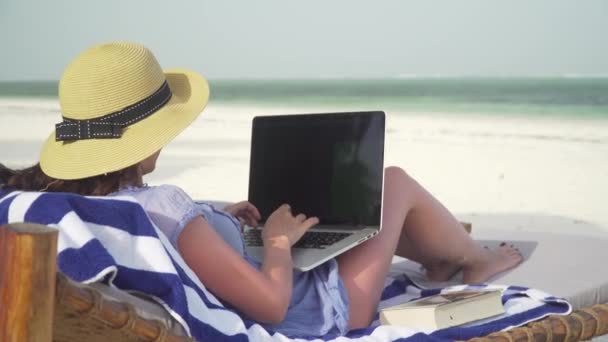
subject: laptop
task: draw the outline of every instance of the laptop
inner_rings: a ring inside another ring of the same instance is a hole
[[[381,111],[260,116],[253,118],[250,163],[248,200],[257,207],[261,214],[260,227],[247,228],[244,233],[246,252],[261,262],[263,254],[261,228],[271,213],[284,203],[289,203],[293,214],[304,213],[307,217],[314,216],[319,217],[319,224],[310,229],[292,248],[292,256],[295,269],[303,271],[309,270],[375,236],[381,229],[384,165],[385,113]]]

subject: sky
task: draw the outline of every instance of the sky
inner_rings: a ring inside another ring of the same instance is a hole
[[[115,40],[140,42],[152,50],[164,68],[185,67],[194,69],[211,79],[365,78],[420,77],[477,77],[608,76],[608,0],[367,0],[314,0],[302,1],[280,0],[163,0],[99,0],[0,0],[0,80],[58,80],[68,62],[89,46]]]

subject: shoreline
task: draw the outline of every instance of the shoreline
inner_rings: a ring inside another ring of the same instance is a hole
[[[256,115],[333,112],[364,111],[382,110],[388,113],[399,113],[403,115],[448,116],[486,119],[491,118],[507,118],[533,120],[547,120],[554,119],[578,121],[608,122],[608,105],[605,113],[592,113],[586,112],[592,108],[585,106],[574,106],[570,109],[566,110],[562,108],[555,110],[545,106],[536,106],[528,107],[508,104],[504,106],[508,110],[503,110],[501,105],[474,104],[470,106],[466,104],[450,103],[438,107],[419,105],[403,105],[388,102],[381,105],[370,105],[365,102],[359,103],[348,103],[349,97],[344,97],[343,101],[338,101],[334,103],[325,103],[321,101],[315,105],[311,105],[307,102],[290,102],[289,98],[280,105],[275,101],[253,100],[249,99],[219,100],[211,98],[207,107],[229,109],[240,112],[247,108],[253,108],[252,112]],[[60,114],[58,97],[50,97],[0,96],[0,113],[10,110],[17,111],[27,111],[34,109],[50,113]],[[377,103],[373,100],[368,103]]]

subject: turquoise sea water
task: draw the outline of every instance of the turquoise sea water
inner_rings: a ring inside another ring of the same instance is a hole
[[[227,104],[249,104],[275,106],[317,106],[341,108],[346,105],[350,108],[354,107],[386,109],[390,110],[487,113],[550,114],[608,118],[608,78],[547,78],[513,79],[469,78],[455,79],[395,79],[373,80],[211,80],[212,103]],[[57,83],[48,81],[40,82],[0,82],[0,97],[24,97],[55,98],[57,94]]]

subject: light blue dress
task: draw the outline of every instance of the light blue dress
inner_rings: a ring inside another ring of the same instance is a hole
[[[267,329],[277,331],[292,337],[338,335],[344,335],[348,330],[348,299],[345,287],[339,276],[337,262],[333,259],[310,271],[304,272],[294,271],[292,297],[285,320],[277,325],[261,324]],[[239,222],[231,215],[208,204],[196,203],[179,187],[168,185],[151,187],[129,188],[122,190],[112,195],[128,195],[136,198],[144,208],[152,220],[165,234],[177,250],[177,239],[186,224],[196,216],[201,215],[233,249],[252,265],[259,269],[260,263],[246,255]]]

